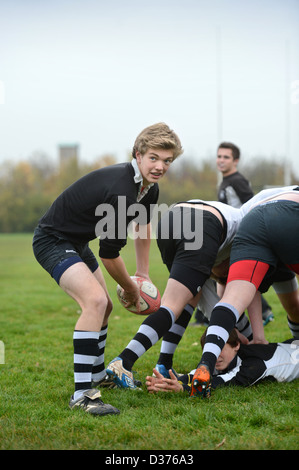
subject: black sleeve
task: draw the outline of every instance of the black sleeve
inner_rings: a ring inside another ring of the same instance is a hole
[[[221,374],[213,377],[212,382],[212,389],[221,386],[234,385],[246,387],[254,384],[260,381],[263,377],[266,367],[264,361],[255,357],[251,357],[242,361],[241,365],[236,367],[230,371],[225,374]]]
[[[191,389],[193,374],[188,374],[180,375],[178,378],[178,382],[183,386],[183,390],[189,393],[190,393]]]
[[[237,207],[235,199],[238,201],[238,204],[243,204],[253,197],[254,193],[249,182],[243,175],[238,172],[236,172],[231,175],[224,177],[220,185],[218,193],[218,201]]]
[[[96,226],[96,235],[99,239],[99,256],[102,258],[107,258],[112,259],[118,257],[122,248],[127,244],[127,232],[129,223],[132,218],[128,216],[128,209],[135,202],[124,195],[120,198],[114,194],[110,199],[107,205],[107,212],[105,212],[105,206],[101,204],[101,210],[104,212],[100,214],[100,218]]]
[[[243,204],[249,200],[253,197],[253,193],[250,185],[248,181],[246,180],[244,180],[241,185],[237,185],[239,186],[235,188],[236,192],[237,193],[242,204]]]

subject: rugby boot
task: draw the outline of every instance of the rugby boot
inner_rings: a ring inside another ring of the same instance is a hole
[[[119,357],[117,357],[111,361],[106,369],[106,372],[109,376],[119,388],[134,389],[139,389],[135,382],[134,377],[132,372],[124,368],[122,359]]]
[[[205,364],[200,364],[196,370],[193,377],[191,387],[190,397],[209,398],[211,394],[211,375],[208,366],[204,365]]]

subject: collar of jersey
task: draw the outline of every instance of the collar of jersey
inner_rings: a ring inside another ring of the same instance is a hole
[[[135,174],[134,177],[134,182],[137,183],[141,183],[143,182],[143,178],[139,170],[138,165],[136,159],[133,159],[131,162],[132,165],[134,169]]]
[[[152,186],[155,184],[153,183],[152,183],[145,187],[142,186],[143,180],[143,178],[139,170],[138,165],[136,159],[133,159],[131,162],[135,172],[134,178],[134,182],[136,183],[140,183],[137,199],[137,202],[139,202],[142,197],[144,197]]]

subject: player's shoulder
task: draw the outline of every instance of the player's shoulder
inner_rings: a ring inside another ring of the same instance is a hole
[[[94,180],[101,184],[111,187],[120,185],[121,187],[130,186],[134,183],[134,170],[130,162],[123,162],[97,169],[90,173],[90,180]]]
[[[132,164],[129,162],[121,162],[123,163],[118,163],[104,167],[95,170],[94,172],[100,174],[104,174],[111,173],[123,175],[124,173],[128,173],[129,174],[134,175],[134,170]]]
[[[234,173],[230,175],[229,175],[231,180],[241,182],[248,182],[247,178],[241,173],[238,171]]]

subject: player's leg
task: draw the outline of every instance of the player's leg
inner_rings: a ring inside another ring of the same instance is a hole
[[[288,325],[290,329],[291,333],[294,338],[299,338],[299,292],[297,288],[295,291],[286,293],[277,293],[281,303],[287,313],[287,317]]]
[[[169,279],[163,296],[161,302],[161,306],[157,312],[151,314],[144,320],[136,334],[119,356],[110,362],[107,368],[107,374],[114,378],[118,386],[128,388],[136,388],[131,370],[135,362],[167,332],[173,325],[181,313],[185,306],[194,296],[187,287],[173,279]]]
[[[94,386],[99,385],[103,387],[112,387],[114,383],[110,380],[107,380],[107,376],[105,366],[105,350],[108,332],[108,320],[110,315],[113,308],[113,304],[111,299],[107,290],[106,283],[102,272],[99,266],[93,273],[95,277],[100,284],[103,288],[106,294],[107,300],[107,305],[103,321],[102,326],[99,332],[98,349],[98,356],[93,365],[92,372],[92,382]]]
[[[92,368],[99,355],[99,335],[103,322],[108,303],[106,292],[84,262],[78,262],[67,269],[62,275],[59,282],[60,287],[77,302],[81,309],[81,314],[76,324],[73,337],[74,349],[74,372],[75,386],[74,401],[81,397],[85,391],[91,389],[92,375]]]
[[[209,363],[209,350],[213,356],[214,356],[209,366],[212,371],[214,368],[213,361],[215,357],[217,358],[228,338],[230,331],[234,328],[236,323],[243,312],[252,301],[256,293],[256,289],[254,285],[246,281],[235,280],[229,283],[221,300],[213,309],[209,326],[207,330],[206,339],[202,360],[204,362]],[[211,347],[213,343],[216,347]]]
[[[171,328],[164,336],[161,344],[160,355],[156,367],[158,371],[168,377],[168,371],[172,366],[173,357],[177,347],[190,321],[194,310],[205,287],[218,252],[219,247],[221,244],[223,228],[221,223],[215,215],[205,211],[194,209],[190,213],[191,217],[200,214],[200,221],[199,225],[202,231],[202,243],[194,249],[187,248],[186,241],[183,237],[174,244],[171,240],[160,238],[158,236],[158,244],[163,261],[167,265],[170,272],[170,278],[174,279],[186,287],[192,292],[193,296],[189,303],[184,306],[183,310]],[[167,292],[166,291],[162,304],[168,305],[172,298],[167,298]],[[178,299],[174,296],[175,303]]]
[[[108,302],[107,296],[105,291],[96,278],[86,265],[84,262],[78,262],[69,267],[61,276],[59,282],[60,287],[77,302],[81,309],[81,314],[76,324],[75,330],[88,331],[95,331],[99,332],[103,322]]]
[[[108,301],[105,315],[99,335],[98,346],[99,350],[97,359],[94,363],[92,370],[92,382],[93,386],[110,387],[114,385],[112,381],[107,379],[104,361],[104,356],[107,337],[108,329],[108,319],[113,307],[111,299],[109,295],[104,277],[97,260],[88,244],[84,244],[77,247],[81,258],[88,267],[104,290]]]
[[[209,397],[211,384],[211,375],[215,367],[217,359],[227,340],[231,331],[235,326],[240,316],[253,299],[256,291],[255,286],[245,281],[232,281],[227,286],[224,295],[219,303],[213,309],[210,322],[207,330],[204,348],[201,360],[197,367],[193,377],[191,391],[191,396]]]
[[[265,231],[263,215],[261,210],[253,209],[249,214],[245,216],[241,223],[237,234],[235,237],[231,253],[231,266],[230,266],[225,290],[220,302],[214,307],[207,333],[205,345],[201,361],[207,364],[210,371],[214,370],[215,364],[219,354],[227,340],[230,332],[234,327],[241,314],[248,308],[255,296],[256,292],[265,276],[269,268],[269,264],[258,261],[268,255],[267,242],[263,238]],[[253,244],[252,239],[257,240],[257,243]],[[272,252],[270,251],[269,257],[271,258]],[[254,250],[257,250],[256,258]]]
[[[293,273],[293,278],[289,280],[290,286],[288,289],[288,282],[276,284],[275,282],[274,287],[279,298],[288,315],[288,322],[292,335],[297,338],[299,337],[299,296],[297,279],[294,273],[299,274],[299,239],[298,235],[299,227],[299,204],[291,201],[280,201],[276,208],[275,206],[272,211],[276,209],[277,213],[275,218],[272,218],[271,234],[278,234],[272,242],[272,244],[282,263]]]
[[[173,358],[176,350],[183,336],[193,314],[194,307],[192,306],[191,302],[185,306],[181,314],[167,333],[163,337],[161,344],[160,352],[158,360],[155,369],[162,375],[167,378],[170,378],[169,373],[169,369],[172,369],[173,365]],[[173,370],[174,374],[176,372]]]
[[[79,407],[90,413],[102,415],[120,413],[117,409],[109,405],[104,404],[100,399],[100,392],[91,388],[91,367],[98,354],[98,347],[99,333],[108,303],[105,291],[92,273],[98,266],[94,257],[89,256],[89,267],[83,262],[79,254],[82,247],[75,248],[70,242],[55,235],[50,235],[38,227],[35,231],[33,242],[34,255],[43,268],[55,279],[58,285],[75,300],[81,308],[82,312],[76,326],[73,337],[74,349],[74,359],[75,391],[76,399],[72,397],[70,403],[70,408]]]
[[[183,336],[192,316],[194,309],[197,305],[200,294],[199,292],[184,308],[182,312],[168,332],[164,335],[161,343],[160,354],[155,368],[160,373],[167,378],[169,378],[169,369],[172,369],[173,362],[173,358],[176,350]]]
[[[80,407],[93,414],[116,414],[120,411],[110,405],[103,404],[100,398],[100,393],[92,389],[92,368],[99,354],[99,335],[107,309],[108,303],[108,299],[105,290],[96,277],[90,270],[85,263],[79,262],[72,265],[66,269],[61,276],[59,282],[60,287],[71,297],[77,302],[81,309],[81,314],[76,324],[73,336],[74,354],[74,371],[75,391],[70,401],[70,408]]]
[[[213,309],[209,326],[207,330],[205,343],[201,360],[194,375],[192,385],[191,396],[208,396],[210,384],[211,374],[214,370],[217,359],[227,340],[231,331],[235,326],[239,318],[244,311],[252,302],[255,297],[257,289],[269,268],[268,264],[251,260],[235,262],[230,268],[228,279],[224,294],[220,302]]]

